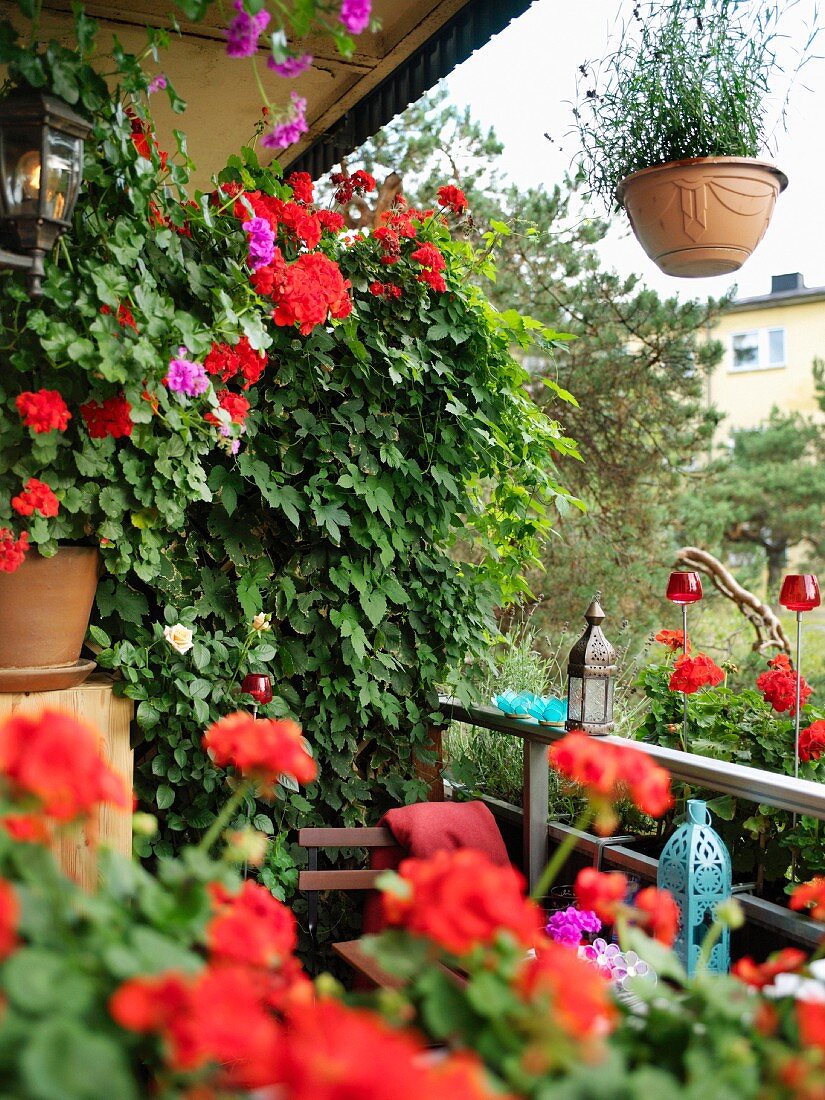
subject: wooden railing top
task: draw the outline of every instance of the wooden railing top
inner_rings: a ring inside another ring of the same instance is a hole
[[[668,770],[672,777],[697,787],[702,787],[757,803],[815,818],[825,820],[825,785],[810,781],[699,755],[614,736],[608,736],[599,740],[637,749],[646,753]],[[507,717],[495,708],[487,706],[466,706],[446,696],[440,698],[440,707],[448,718],[548,746],[565,735],[564,730],[546,726],[540,726],[537,722]]]

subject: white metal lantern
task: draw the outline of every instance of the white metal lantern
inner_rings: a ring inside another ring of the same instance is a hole
[[[615,650],[605,637],[600,626],[606,616],[598,600],[594,598],[585,615],[587,627],[584,633],[571,649],[568,660],[568,716],[565,728],[569,730],[580,729],[594,735],[607,735],[613,728],[613,713],[614,679],[617,667]]]

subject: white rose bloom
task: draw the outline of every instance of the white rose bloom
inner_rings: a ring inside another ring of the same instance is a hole
[[[187,653],[193,646],[193,631],[179,623],[172,626],[168,626],[164,628],[164,636],[171,647],[181,654]]]
[[[262,612],[255,615],[252,621],[252,627],[254,631],[265,632],[271,630],[270,615]]]

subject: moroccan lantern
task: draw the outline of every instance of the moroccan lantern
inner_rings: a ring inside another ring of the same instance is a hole
[[[711,815],[704,801],[693,799],[687,801],[687,819],[674,833],[664,847],[658,863],[657,887],[670,892],[679,907],[680,924],[674,950],[690,976],[696,973],[703,941],[714,921],[716,907],[731,897],[732,873],[730,856],[725,845],[711,825]],[[730,934],[727,925],[711,951],[704,970],[716,973],[727,973],[730,962]]]
[[[606,735],[614,728],[613,711],[614,679],[617,667],[615,650],[605,637],[600,624],[604,621],[605,615],[598,599],[594,598],[584,615],[588,626],[583,634],[570,650],[568,661],[568,716],[566,723],[566,730],[580,729],[594,735]]]

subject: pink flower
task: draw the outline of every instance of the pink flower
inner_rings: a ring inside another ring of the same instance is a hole
[[[184,358],[187,349],[182,346],[179,350],[179,357],[170,361],[168,372],[164,381],[170,391],[189,396],[197,396],[204,393],[209,387],[209,381],[204,368],[202,364]]]
[[[244,58],[253,56],[258,48],[258,40],[270,21],[270,15],[265,9],[253,16],[249,15],[244,9],[243,0],[234,0],[234,7],[238,13],[232,20],[226,31],[227,43],[226,51],[228,56],[234,58]]]
[[[313,55],[306,53],[298,56],[290,56],[286,57],[281,61],[276,61],[274,57],[270,56],[267,60],[268,67],[279,75],[286,78],[294,78],[303,74],[311,65],[313,61]]]
[[[362,33],[366,28],[369,22],[371,11],[371,0],[343,0],[340,11],[339,20],[349,33],[356,35]]]
[[[250,265],[255,271],[272,263],[275,252],[275,234],[270,224],[266,219],[259,217],[252,217],[243,224],[243,228],[249,237],[249,259]]]
[[[167,88],[167,79],[164,74],[158,74],[150,80],[148,87],[148,94],[152,94],[156,92]]]
[[[291,95],[293,104],[291,118],[286,122],[276,125],[271,132],[261,139],[261,145],[267,148],[278,149],[285,148],[299,140],[302,134],[307,133],[308,127],[305,117],[307,102],[305,98],[300,97],[293,91]]]

